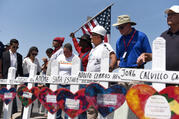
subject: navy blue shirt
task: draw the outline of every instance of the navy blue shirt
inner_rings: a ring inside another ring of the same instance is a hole
[[[138,67],[137,63],[136,65],[137,59],[142,53],[152,53],[152,52],[149,41],[146,35],[143,33],[134,29],[135,28],[132,28],[132,32],[129,35],[125,36],[124,35],[119,38],[116,43],[116,55],[118,60],[120,60],[119,68],[120,67],[124,68],[131,67]],[[124,52],[127,52],[126,56],[124,59]],[[130,45],[127,47],[128,43]],[[132,40],[131,41],[131,42],[128,41]],[[126,50],[127,48],[127,51]]]

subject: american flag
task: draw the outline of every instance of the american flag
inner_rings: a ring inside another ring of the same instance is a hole
[[[101,25],[102,26],[106,29],[107,33],[105,37],[104,42],[109,42],[110,35],[111,23],[111,6],[113,5],[110,5],[101,12],[94,17],[87,21],[88,22],[84,24],[81,28],[81,29],[84,35],[85,34],[91,34],[91,30],[97,25]]]

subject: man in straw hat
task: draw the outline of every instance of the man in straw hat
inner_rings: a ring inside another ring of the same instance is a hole
[[[151,61],[151,57],[148,57],[149,54],[150,56],[152,52],[151,49],[148,38],[147,37],[145,34],[139,31],[132,27],[132,26],[136,25],[136,23],[131,21],[129,16],[127,15],[120,15],[122,16],[118,16],[117,23],[113,24],[116,28],[120,32],[122,36],[117,40],[116,45],[116,53],[118,62],[118,66],[124,68],[144,68],[145,63],[149,61]]]
[[[119,67],[126,68],[144,68],[144,66],[146,62],[152,60],[148,58],[148,55],[152,55],[150,54],[152,53],[148,38],[147,37],[145,34],[139,31],[132,27],[132,26],[136,25],[136,23],[131,21],[129,16],[127,15],[120,15],[122,16],[118,16],[117,23],[113,24],[116,28],[120,32],[122,36],[117,40],[116,45],[116,49],[117,63]],[[137,118],[133,112],[129,109],[127,117],[130,119],[137,119]],[[119,82],[121,84],[122,84],[128,89],[133,85],[140,82],[123,83]]]

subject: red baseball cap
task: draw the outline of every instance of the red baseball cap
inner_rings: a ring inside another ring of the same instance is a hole
[[[63,44],[65,38],[63,37],[56,37],[52,40],[55,41],[56,41],[62,44]]]

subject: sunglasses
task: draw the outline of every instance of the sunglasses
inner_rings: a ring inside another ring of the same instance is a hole
[[[116,29],[119,30],[123,30],[126,26],[127,24],[124,25],[116,26]]]
[[[16,46],[12,46],[13,49],[18,49],[20,47]]]
[[[32,53],[33,56],[37,56],[37,53]]]

